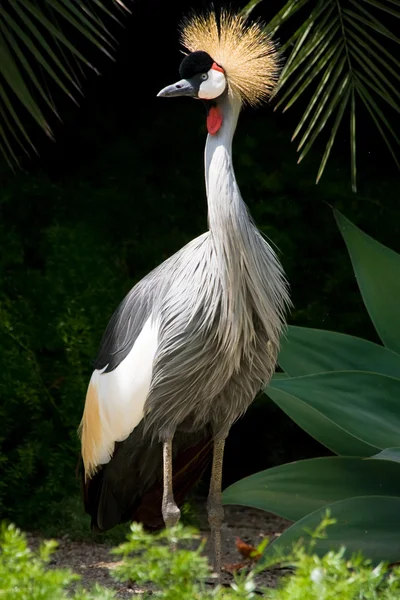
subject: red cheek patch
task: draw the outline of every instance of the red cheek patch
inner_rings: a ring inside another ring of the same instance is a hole
[[[215,62],[214,62],[211,68],[217,71],[224,73],[224,69]]]
[[[223,121],[221,112],[216,106],[212,106],[209,111],[207,117],[207,129],[209,134],[214,135],[217,133],[221,126]]]

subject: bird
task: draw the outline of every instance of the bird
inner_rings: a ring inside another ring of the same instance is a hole
[[[92,530],[102,532],[128,520],[141,522],[149,530],[175,526],[180,518],[180,509],[188,493],[211,464],[211,476],[207,505],[215,572],[221,572],[221,528],[224,517],[222,502],[222,471],[225,442],[232,425],[244,414],[258,393],[269,381],[275,369],[281,337],[291,303],[287,278],[276,253],[266,237],[258,230],[240,193],[233,166],[232,142],[241,109],[246,106],[254,107],[268,100],[276,85],[280,66],[279,53],[260,21],[252,21],[231,10],[211,8],[202,13],[192,13],[183,19],[180,29],[184,57],[179,67],[180,80],[157,93],[160,98],[190,97],[201,101],[205,108],[207,135],[205,149],[205,187],[208,209],[208,230],[191,241],[134,285],[112,316],[104,333],[88,386],[80,428],[85,510],[91,517]]]

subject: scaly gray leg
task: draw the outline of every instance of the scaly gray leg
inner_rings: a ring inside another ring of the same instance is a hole
[[[167,528],[172,527],[178,523],[180,518],[180,511],[174,500],[172,481],[172,439],[163,443],[163,490],[162,509],[162,513],[165,525]]]
[[[214,571],[220,574],[221,568],[221,527],[224,517],[224,510],[222,506],[222,475],[224,448],[226,438],[214,440],[212,472],[211,477],[209,493],[207,503],[208,520],[211,530],[211,536],[213,551]]]

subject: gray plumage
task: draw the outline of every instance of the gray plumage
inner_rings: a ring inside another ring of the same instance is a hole
[[[220,136],[208,136],[205,157],[210,231],[195,239],[149,274],[132,289],[115,314],[104,337],[95,368],[110,370],[116,367],[130,350],[149,316],[159,323],[159,344],[154,363],[151,387],[145,406],[145,430],[162,441],[169,439],[181,425],[187,430],[197,431],[210,423],[215,433],[229,429],[233,422],[245,412],[259,390],[266,385],[274,371],[286,306],[289,302],[287,286],[282,269],[273,250],[255,226],[242,199],[234,174],[231,157],[231,144],[241,103],[225,101],[224,133]]]

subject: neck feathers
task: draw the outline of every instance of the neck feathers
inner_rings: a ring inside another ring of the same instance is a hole
[[[247,208],[242,199],[235,177],[232,161],[232,142],[241,106],[239,101],[226,98],[220,102],[219,109],[222,113],[223,123],[216,135],[208,135],[206,145],[205,158],[206,185],[208,204],[208,217],[209,227],[215,244],[225,256],[226,260],[230,260],[232,251],[236,254],[247,237],[249,228],[252,227]]]
[[[286,306],[289,302],[286,281],[280,264],[274,252],[253,223],[243,201],[235,178],[232,161],[232,141],[240,110],[240,102],[226,96],[219,106],[223,116],[223,124],[216,135],[208,135],[205,152],[205,164],[209,227],[223,292],[222,297],[221,316],[227,325],[221,329],[226,335],[226,344],[238,343],[244,350],[253,344],[256,334],[254,327],[255,320],[260,323],[262,329],[266,332],[273,347],[277,348]]]

